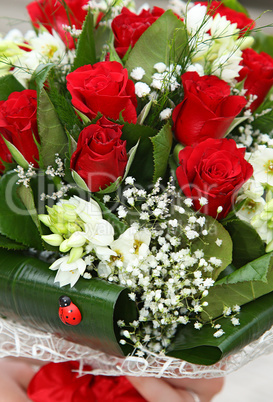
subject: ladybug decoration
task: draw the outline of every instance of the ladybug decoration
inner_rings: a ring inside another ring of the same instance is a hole
[[[59,316],[62,322],[67,325],[72,326],[78,325],[81,322],[82,318],[80,310],[78,308],[71,300],[68,296],[61,296],[59,299]]]

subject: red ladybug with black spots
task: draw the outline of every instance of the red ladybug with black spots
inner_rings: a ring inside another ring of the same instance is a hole
[[[71,300],[68,296],[61,296],[59,299],[59,316],[62,322],[67,325],[73,326],[77,325],[81,322],[82,318],[80,310],[78,308]]]

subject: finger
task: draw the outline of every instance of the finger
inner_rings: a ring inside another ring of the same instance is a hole
[[[12,379],[20,387],[24,390],[26,390],[34,374],[34,371],[30,364],[28,364],[24,362],[8,359],[1,359],[0,364],[1,376],[7,377]]]
[[[220,378],[206,379],[192,379],[188,378],[178,379],[174,379],[170,378],[170,379],[165,378],[164,380],[173,387],[178,388],[182,387],[186,389],[192,390],[194,393],[198,394],[202,401],[206,402],[211,400],[211,398],[221,391],[223,387],[224,383],[224,378]]]
[[[185,389],[175,389],[162,379],[151,377],[131,377],[131,376],[127,378],[143,397],[149,402],[193,402],[193,396],[188,393]]]
[[[1,388],[0,397],[0,402],[32,402],[28,398],[26,392],[15,382],[9,377],[4,377],[0,382],[0,390]]]

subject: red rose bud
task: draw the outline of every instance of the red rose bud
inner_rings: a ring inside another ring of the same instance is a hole
[[[122,130],[123,126],[112,122],[103,117],[98,120],[96,124],[92,124],[86,127],[80,134],[76,150],[71,157],[70,167],[78,173],[83,179],[91,191],[95,192],[105,188],[115,181],[118,177],[123,176],[127,162],[126,145],[126,141],[121,140]]]
[[[225,15],[226,19],[232,23],[236,23],[237,27],[240,31],[240,36],[242,36],[249,30],[253,29],[256,26],[255,21],[246,16],[243,12],[239,12],[230,8],[226,6],[220,1],[214,1],[210,2],[206,1],[205,2],[199,1],[194,4],[199,4],[208,7],[209,5],[208,14],[213,17],[218,14],[223,17]]]
[[[76,27],[76,29],[81,29],[88,11],[83,9],[87,2],[86,0],[67,0],[63,1],[49,0],[35,0],[26,7],[31,20],[38,29],[40,23],[51,33],[53,29],[58,33],[65,44],[71,49],[75,47],[74,41],[71,35],[63,29],[63,25]]]
[[[187,72],[181,76],[184,89],[184,100],[174,109],[172,118],[174,123],[173,128],[176,139],[181,143],[187,145],[192,145],[197,144],[209,138],[223,138],[234,119],[241,111],[247,103],[245,98],[241,96],[230,96],[230,87],[226,82],[215,76],[207,76],[199,77],[198,73],[194,72]]]
[[[128,122],[136,123],[137,115],[136,110],[137,102],[133,80],[128,79],[128,71],[119,63],[115,61],[105,61],[99,62],[93,65],[86,65],[77,69],[67,76],[67,87],[72,96],[72,103],[75,108],[90,118],[91,120],[96,117],[99,112],[105,116],[118,121],[121,112],[124,120]]]
[[[186,147],[180,151],[179,156],[180,166],[176,169],[176,174],[179,185],[185,196],[192,199],[194,208],[202,213],[209,215],[215,218],[222,219],[227,215],[235,201],[239,190],[242,186],[253,174],[253,166],[244,159],[245,152],[245,148],[237,148],[235,141],[231,139],[208,139],[193,147]],[[200,199],[203,196],[208,202],[205,206],[200,205]],[[217,210],[221,206],[222,210],[219,214]]]
[[[271,88],[273,84],[273,58],[266,53],[262,52],[260,54],[253,50],[249,48],[244,50],[242,55],[243,59],[241,63],[244,67],[240,70],[238,81],[245,79],[244,86],[247,91],[246,96],[252,95],[256,95],[257,99],[253,101],[250,107],[252,112],[258,108],[264,100],[266,96]]]
[[[139,15],[135,14],[125,7],[123,7],[120,14],[113,19],[112,24],[112,28],[114,35],[115,39],[114,43],[115,49],[118,54],[120,58],[123,58],[130,46],[133,48],[135,44],[148,27],[152,25],[165,11],[163,8],[155,7],[151,10],[147,10],[143,9]]]
[[[35,167],[39,167],[37,161],[39,157],[38,149],[33,137],[34,136],[39,143],[39,138],[37,126],[37,94],[35,90],[24,90],[21,92],[13,92],[6,101],[0,102],[0,133],[19,150],[24,157],[29,163],[33,163]],[[0,149],[1,154],[0,157],[5,161],[10,161],[9,151],[7,149],[1,142]],[[2,151],[4,153],[9,152],[3,157]]]

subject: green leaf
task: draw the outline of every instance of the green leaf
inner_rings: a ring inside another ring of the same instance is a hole
[[[144,106],[137,118],[137,124],[138,124],[142,125],[144,122],[150,111],[151,107],[153,103],[153,100],[151,100]]]
[[[29,164],[20,151],[11,143],[3,136],[2,137],[2,138],[7,146],[12,156],[16,163],[25,169],[27,169],[29,168]]]
[[[247,16],[249,16],[248,12],[244,6],[236,0],[222,0],[222,3],[227,7],[236,11],[244,13]]]
[[[18,179],[18,175],[11,170],[1,177],[0,182],[0,234],[1,234],[17,242],[29,247],[33,247],[39,249],[43,248],[39,232],[30,215],[18,196],[17,192],[18,186],[16,183]]]
[[[120,330],[116,324],[118,320],[124,320],[127,324],[137,318],[136,306],[128,297],[128,289],[99,279],[86,280],[81,277],[73,288],[67,286],[60,288],[58,283],[54,283],[56,272],[49,271],[49,264],[38,259],[0,249],[0,305],[1,313],[11,319],[23,322],[31,327],[53,333],[80,344],[114,355],[121,356],[129,351],[128,346],[124,348],[119,344],[120,336]],[[67,326],[60,320],[58,314],[59,306],[58,299],[66,294],[79,309],[82,315],[82,322],[76,326]]]
[[[273,291],[273,261],[272,254],[265,254],[265,255],[249,263],[227,276],[216,282],[209,292],[209,295],[204,300],[208,302],[208,306],[204,308],[204,313],[202,313],[202,319],[207,321],[209,317],[214,318],[222,315],[224,307],[232,307],[235,305],[243,305]]]
[[[10,239],[5,236],[1,235],[0,236],[0,248],[4,248],[10,250],[23,250],[27,248],[27,246],[25,246]]]
[[[111,223],[114,228],[115,232],[116,238],[121,234],[125,232],[126,229],[128,229],[128,226],[117,217],[116,214],[112,213],[109,208],[107,208],[105,204],[102,202],[101,201],[99,197],[93,195],[92,197],[99,205],[102,211],[103,216],[107,221]]]
[[[80,175],[74,170],[71,170],[71,174],[76,184],[83,190],[90,193],[91,192],[87,185]]]
[[[7,100],[10,94],[14,92],[20,92],[24,90],[26,90],[25,89],[13,75],[7,75],[0,77],[0,101],[5,100]]]
[[[37,114],[39,134],[41,143],[40,152],[40,165],[46,167],[49,165],[55,165],[55,155],[57,152],[62,159],[65,155],[68,149],[68,140],[64,130],[59,120],[58,115],[45,90],[42,89],[39,97],[38,110]]]
[[[139,184],[144,185],[149,184],[152,182],[154,170],[153,151],[153,147],[150,138],[156,135],[157,131],[147,126],[143,126],[136,124],[125,123],[122,132],[122,140],[126,140],[128,153],[131,148],[132,148],[140,141],[135,155],[134,160],[130,168],[130,175],[134,177]]]
[[[141,36],[131,51],[129,55],[125,66],[130,74],[135,66],[142,67],[145,71],[145,75],[142,80],[150,85],[152,81],[152,76],[155,72],[154,65],[159,62],[162,62],[168,65],[173,62],[175,64],[180,62],[186,47],[186,39],[185,26],[183,22],[175,16],[171,10],[168,10],[149,27]],[[176,54],[172,54],[175,50]]]
[[[25,187],[24,185],[20,185],[17,190],[17,193],[27,210],[38,230],[41,235],[42,233],[39,217],[38,219],[38,213],[35,204],[32,188],[30,187]]]
[[[82,28],[82,31],[77,44],[76,55],[72,69],[73,71],[82,66],[90,64],[95,64],[97,60],[96,59],[96,51],[94,38],[94,34],[93,15],[89,10]]]
[[[50,72],[55,66],[55,64],[51,63],[47,63],[49,64],[39,64],[32,75],[30,82],[30,86],[32,84],[34,84],[34,88],[37,89],[37,90],[38,95],[43,88],[44,86],[44,84]]]
[[[273,103],[270,99],[266,99],[259,108],[255,111],[254,116],[254,120],[252,123],[253,128],[259,130],[263,133],[270,133],[273,129]],[[267,109],[272,109],[268,113],[259,115],[261,113]]]
[[[171,127],[168,122],[159,132],[156,136],[150,138],[153,145],[154,172],[153,177],[153,182],[156,182],[160,177],[164,177],[168,166],[168,162],[171,149],[172,145],[172,141],[173,139]]]
[[[167,352],[168,355],[196,364],[205,365],[211,365],[216,363],[223,358],[240,350],[251,342],[256,340],[273,325],[273,292],[243,306],[239,315],[240,325],[235,327],[228,318],[223,318],[217,321],[217,324],[220,324],[225,333],[222,337],[216,338],[212,335],[217,331],[208,324],[203,326],[200,330],[196,330],[191,323],[180,328]]]
[[[208,235],[201,239],[197,239],[193,242],[192,247],[192,252],[199,249],[204,252],[204,258],[208,261],[212,257],[216,257],[222,261],[221,265],[214,270],[212,276],[213,279],[216,280],[220,273],[231,263],[232,259],[232,249],[233,245],[229,234],[225,228],[216,220],[209,216],[205,216],[206,220],[206,223],[203,229],[205,229],[208,231]],[[222,240],[222,245],[218,246],[216,243],[217,238],[218,239]]]
[[[232,123],[225,134],[225,137],[232,132],[234,128],[235,128],[249,118],[250,117],[244,116],[240,117],[238,117],[234,119]]]
[[[262,32],[255,32],[254,35],[255,41],[253,46],[252,46],[254,50],[258,52],[258,53],[263,52],[267,53],[268,54],[272,57],[273,57],[273,36],[271,35],[267,35]]]
[[[232,262],[235,267],[239,268],[256,259],[260,257],[265,254],[265,247],[264,243],[254,228],[249,224],[239,219],[234,219],[224,225],[227,230],[232,238],[233,246],[233,258]]]

